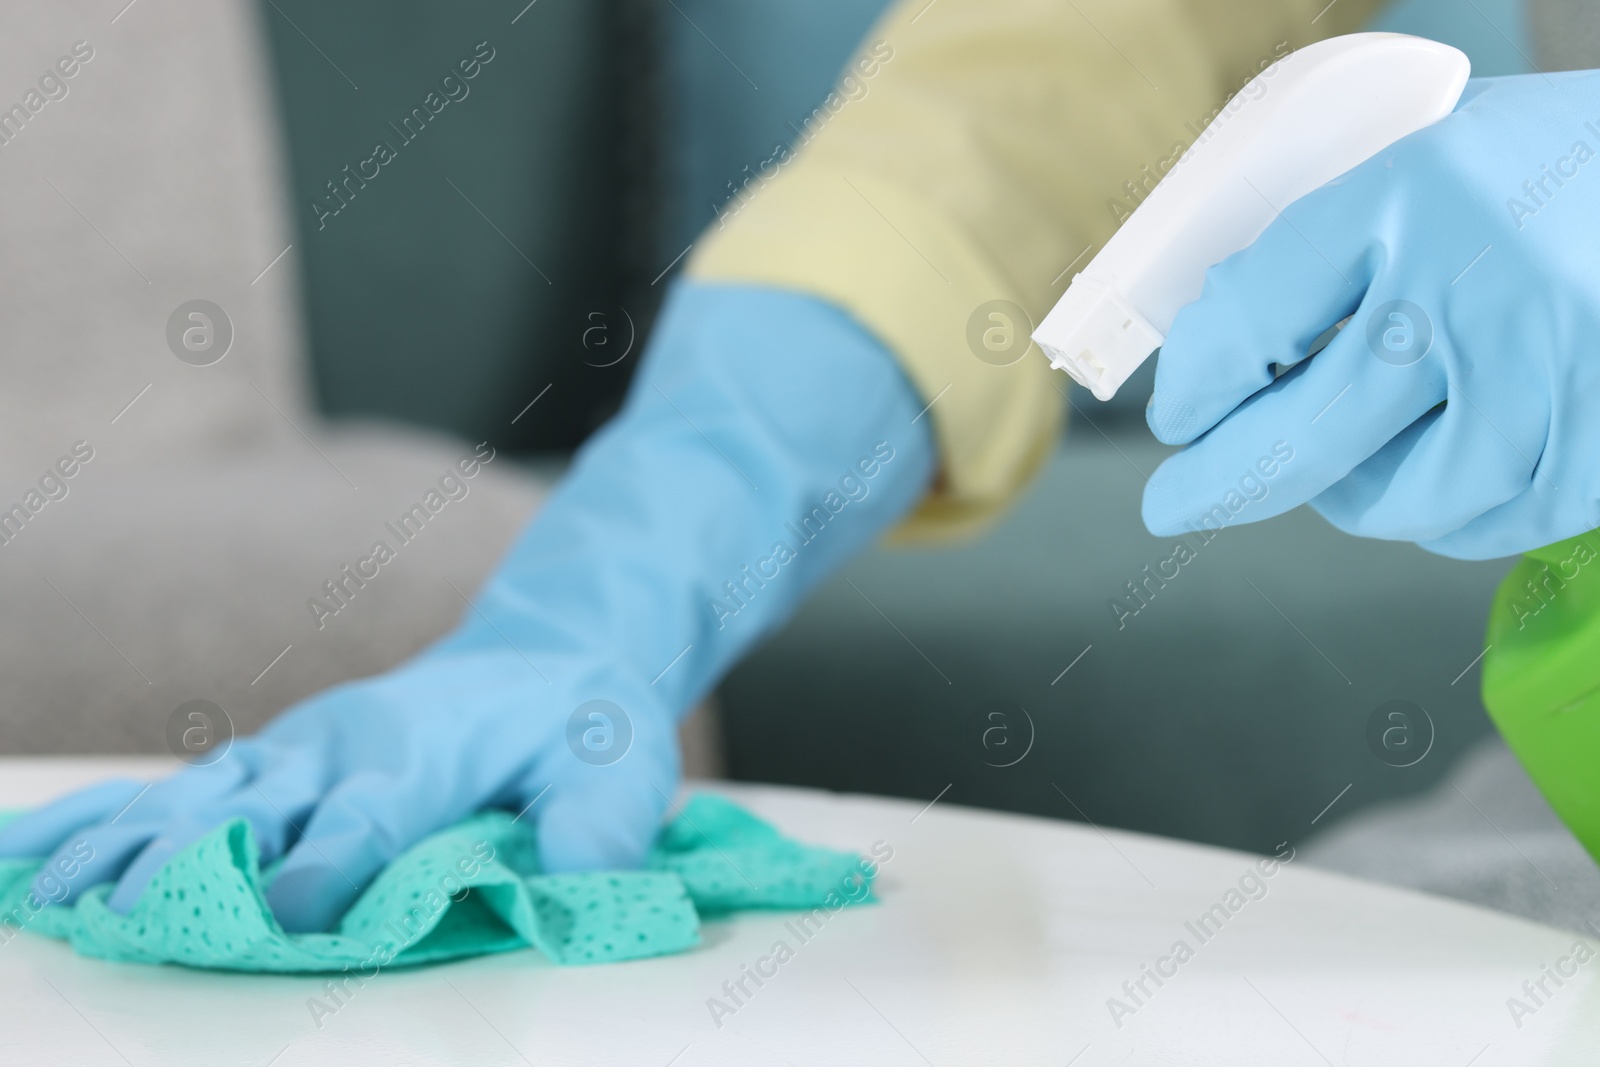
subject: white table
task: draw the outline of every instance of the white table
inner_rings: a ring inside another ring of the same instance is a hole
[[[1506,1001],[1572,949],[1574,935],[1443,900],[1344,879],[1291,863],[1266,880],[1267,894],[1242,906],[1203,944],[1186,925],[1223,898],[1257,860],[1243,854],[1076,824],[963,809],[948,796],[933,805],[790,788],[716,785],[800,839],[864,850],[880,839],[895,849],[880,878],[882,904],[842,911],[803,944],[785,925],[791,914],[755,914],[706,925],[701,949],[674,957],[590,968],[560,968],[527,951],[420,970],[382,972],[317,1027],[308,1005],[325,980],[312,977],[239,976],[83,960],[58,943],[28,934],[0,947],[0,1063],[186,1067],[437,1064],[821,1065],[1120,1064],[1420,1065],[1591,1064],[1600,1061],[1600,959],[1588,964],[1516,1027]],[[163,762],[123,760],[0,760],[0,807],[25,806],[109,773],[158,774]],[[781,938],[795,953],[718,1028],[706,1003]],[[1153,963],[1182,938],[1195,954],[1116,1027],[1106,1003]]]

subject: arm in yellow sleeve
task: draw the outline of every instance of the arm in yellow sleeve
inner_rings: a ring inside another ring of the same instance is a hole
[[[1058,432],[1067,382],[1035,354],[1004,367],[983,362],[968,341],[969,322],[981,306],[998,299],[1016,302],[1035,322],[1235,90],[1288,51],[1359,25],[1382,0],[909,0],[907,0],[888,11],[851,64],[837,90],[809,121],[792,156],[781,154],[733,200],[693,253],[688,273],[701,280],[758,283],[819,296],[843,308],[894,351],[930,409],[942,468],[934,490],[900,532],[911,539],[955,533],[977,526],[1003,509],[1040,465]]]

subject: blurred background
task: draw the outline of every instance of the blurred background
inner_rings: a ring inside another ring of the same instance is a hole
[[[3,472],[18,490],[78,436],[107,441],[80,490],[0,558],[0,589],[14,609],[0,630],[9,695],[0,737],[5,752],[161,752],[167,712],[194,696],[219,701],[244,731],[323,685],[383,669],[444,630],[575,447],[618,406],[661,298],[690,243],[739,183],[800,127],[885,4],[878,0],[383,0],[264,0],[255,6],[140,5],[115,16],[82,3],[12,18],[27,25],[0,45],[0,70],[41,70],[80,36],[98,48],[73,91],[0,152],[0,197],[45,221],[11,220],[0,313],[14,341],[7,372],[38,383],[8,400],[21,433]],[[1222,533],[1130,619],[1109,606],[1172,548],[1138,523],[1141,483],[1163,456],[1142,425],[1148,377],[1105,406],[1078,392],[1070,428],[1047,470],[1011,515],[984,540],[943,550],[875,551],[853,563],[719,689],[717,735],[728,776],[991,806],[1262,850],[1329,824],[1383,799],[1425,790],[1491,728],[1476,694],[1485,610],[1507,563],[1465,564],[1341,535],[1308,511]],[[502,458],[397,573],[317,629],[302,604],[454,459],[487,439]],[[1381,24],[1464,47],[1481,75],[1531,69],[1527,36],[1511,0],[1405,0]],[[168,310],[198,296],[231,310],[241,341],[216,372],[237,375],[234,407],[190,392],[197,368],[175,366],[160,333]],[[1406,768],[1383,763],[1368,743],[1369,718],[1392,699],[1420,708],[1427,755]],[[409,140],[397,128],[463,59],[489,54],[468,90]],[[96,98],[95,76],[121,61],[153,71],[150,98]],[[140,228],[154,187],[194,226]],[[405,142],[376,178],[349,180],[379,139]],[[101,296],[64,304],[51,272]],[[121,463],[139,475],[91,491],[90,478]],[[62,375],[82,386],[58,404],[48,383]]]

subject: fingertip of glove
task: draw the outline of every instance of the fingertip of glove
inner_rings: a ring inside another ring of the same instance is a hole
[[[659,827],[659,813],[625,810],[623,806],[592,797],[585,800],[553,801],[538,822],[538,846],[541,868],[550,873],[636,868],[642,865]]]
[[[1182,503],[1170,486],[1170,478],[1163,475],[1162,469],[1158,468],[1145,485],[1141,503],[1141,518],[1148,532],[1157,537],[1172,536],[1183,532],[1185,528],[1182,516]]]
[[[1146,406],[1146,421],[1153,435],[1164,444],[1175,445],[1187,444],[1195,438],[1204,427],[1198,412],[1189,404],[1164,397],[1159,392],[1152,395]]]
[[[58,799],[42,807],[20,813],[0,827],[0,859],[31,858],[46,855],[59,848],[64,840],[110,817],[136,799],[148,787],[132,779],[118,778],[98,783]]]
[[[289,933],[322,933],[330,931],[355,899],[358,890],[326,862],[310,860],[291,867],[287,862],[264,892],[267,902],[282,929]]]
[[[131,911],[155,876],[171,857],[180,850],[177,842],[165,838],[152,841],[144,848],[122,874],[106,902],[107,907],[116,914],[126,915]]]

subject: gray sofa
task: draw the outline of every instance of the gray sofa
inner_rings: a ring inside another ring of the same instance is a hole
[[[248,5],[182,2],[134,5],[114,21],[102,3],[12,4],[0,18],[0,67],[18,98],[80,40],[92,57],[0,149],[0,233],[0,492],[9,507],[80,440],[94,457],[0,549],[0,752],[162,752],[167,715],[190,698],[215,701],[246,731],[291,702],[337,681],[381,670],[448,628],[464,609],[455,587],[470,592],[534,507],[541,484],[505,457],[490,465],[346,611],[318,626],[306,602],[382,533],[382,523],[420,498],[470,445],[420,428],[329,425],[309,398],[299,283],[300,243],[285,197],[283,149],[260,26]],[[167,343],[168,319],[179,306],[196,298],[215,302],[232,322],[231,350],[207,367],[184,362]]]

